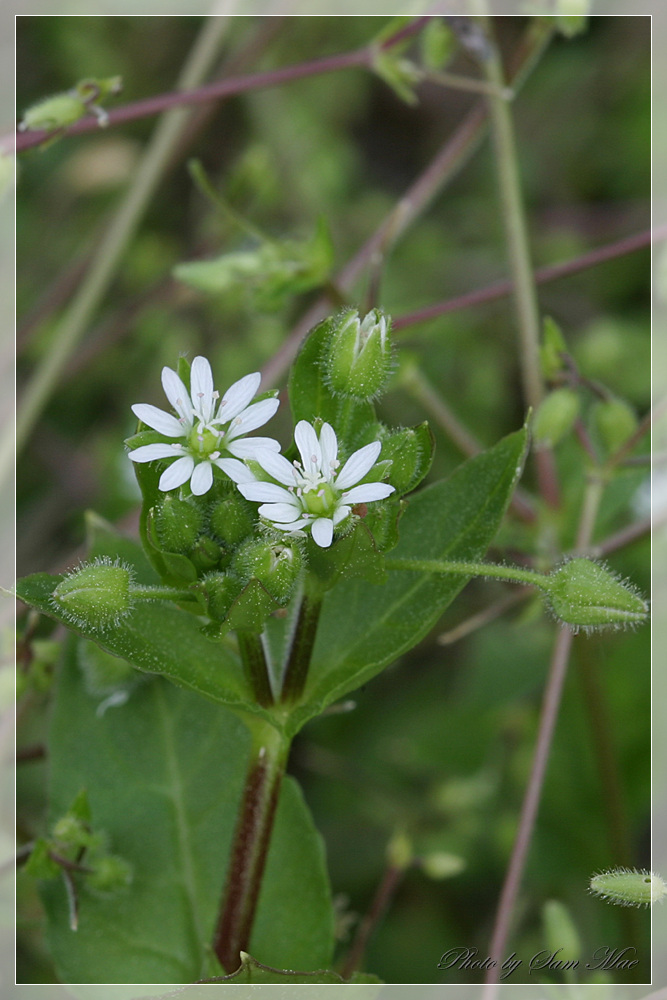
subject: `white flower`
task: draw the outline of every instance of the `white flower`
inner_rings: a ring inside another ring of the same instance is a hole
[[[279,443],[271,438],[258,437],[242,440],[242,436],[264,425],[275,413],[280,402],[276,399],[269,398],[250,404],[261,382],[260,372],[245,376],[230,387],[215,408],[220,394],[214,390],[211,366],[206,358],[198,355],[191,364],[190,393],[176,372],[165,366],[162,371],[162,384],[167,397],[178,416],[174,416],[150,404],[134,404],[131,409],[141,421],[168,438],[185,439],[180,442],[150,444],[139,447],[128,453],[133,462],[147,462],[164,459],[175,459],[161,475],[159,489],[169,492],[190,480],[192,494],[199,496],[205,494],[213,484],[213,465],[217,466],[238,483],[252,476],[240,459],[258,457],[263,451],[280,451]]]
[[[257,454],[256,461],[277,483],[263,482],[235,476],[235,469],[229,472],[245,499],[262,502],[258,513],[286,533],[310,529],[316,545],[325,548],[331,545],[334,528],[347,518],[354,504],[384,499],[394,491],[394,487],[385,483],[375,482],[357,485],[369,472],[379,456],[381,444],[378,440],[355,451],[339,471],[340,463],[337,458],[338,445],[335,432],[328,423],[323,423],[319,437],[311,424],[303,420],[295,427],[295,440],[302,459],[291,464],[283,455],[267,451]]]

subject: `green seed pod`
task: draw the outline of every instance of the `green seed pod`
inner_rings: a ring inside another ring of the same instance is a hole
[[[551,952],[558,953],[558,960],[568,962],[578,960],[582,953],[581,941],[576,927],[568,909],[563,903],[557,900],[549,900],[543,905],[542,916],[547,949]]]
[[[642,623],[648,617],[648,607],[646,602],[628,582],[619,579],[602,565],[584,558],[573,558],[563,564],[550,574],[547,600],[555,616],[561,621],[574,627],[574,629],[597,630],[607,627],[617,627]]]
[[[592,412],[593,427],[600,441],[608,453],[612,453],[621,447],[631,436],[637,428],[638,424],[637,416],[631,406],[621,399],[613,399],[604,401],[598,401],[594,406]]]
[[[239,550],[234,561],[234,569],[244,581],[248,581],[253,578],[259,580],[269,594],[281,605],[287,604],[293,592],[303,564],[303,559],[299,546],[294,542],[272,544],[253,540]]]
[[[667,894],[667,884],[660,876],[645,870],[619,868],[593,876],[590,881],[590,891],[609,902],[619,905],[628,906],[648,906],[655,902],[663,900]]]
[[[236,493],[219,503],[213,510],[210,521],[212,531],[228,546],[233,547],[237,545],[247,537],[254,529],[256,510],[240,494]]]
[[[190,560],[199,572],[206,572],[213,569],[218,566],[223,554],[221,548],[210,538],[205,535],[200,535],[197,539],[195,544],[188,554]]]
[[[378,395],[385,385],[392,369],[392,350],[390,338],[390,319],[377,310],[372,310],[361,322],[357,310],[348,310],[334,320],[330,340],[323,353],[324,370],[329,386],[334,393],[362,401],[371,399]]]
[[[161,505],[155,512],[155,527],[158,539],[164,551],[168,552],[185,554],[194,546],[201,532],[203,520],[202,512],[194,503],[178,499],[167,493]]]
[[[579,414],[579,398],[576,392],[567,388],[559,388],[550,393],[542,402],[535,413],[532,429],[533,437],[537,446],[548,447],[553,447],[570,432]]]
[[[118,562],[113,562],[107,557],[103,557],[81,567],[64,578],[56,587],[52,596],[52,604],[67,620],[76,625],[101,628],[118,624],[131,610],[130,588],[131,578],[130,568]]]
[[[208,614],[214,621],[221,622],[225,621],[232,605],[240,593],[243,585],[238,578],[229,574],[220,572],[208,573],[197,586],[203,590],[206,601]]]
[[[122,858],[115,855],[104,855],[95,860],[94,870],[86,876],[86,886],[99,895],[111,895],[128,887],[131,883],[133,874],[131,865]]]

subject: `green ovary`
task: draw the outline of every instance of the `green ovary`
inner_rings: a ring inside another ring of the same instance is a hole
[[[188,443],[192,452],[201,456],[207,456],[220,449],[220,444],[221,436],[207,429],[200,430],[194,427],[189,436]]]
[[[301,498],[303,505],[307,512],[317,516],[327,516],[331,514],[333,510],[335,501],[335,495],[333,490],[328,483],[324,483],[315,489],[302,494]]]

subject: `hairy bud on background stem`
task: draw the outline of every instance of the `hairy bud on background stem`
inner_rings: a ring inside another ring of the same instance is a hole
[[[547,600],[555,616],[563,622],[577,629],[596,630],[607,627],[617,628],[626,625],[640,624],[648,615],[648,604],[628,582],[620,580],[604,566],[584,558],[574,558],[564,563],[548,576]]]

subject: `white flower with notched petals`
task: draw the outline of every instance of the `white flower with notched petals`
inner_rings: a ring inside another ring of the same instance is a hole
[[[169,492],[190,480],[192,494],[199,496],[205,494],[213,485],[213,465],[217,466],[238,483],[252,476],[240,459],[258,458],[261,453],[279,451],[280,446],[275,440],[263,437],[243,438],[246,434],[264,425],[275,413],[279,404],[278,399],[270,398],[251,403],[261,381],[260,372],[248,375],[233,384],[218,403],[219,393],[214,390],[211,366],[206,358],[199,356],[192,362],[189,392],[176,372],[166,366],[162,372],[162,383],[165,393],[177,416],[168,413],[150,404],[134,404],[131,409],[141,421],[167,438],[182,440],[141,446],[128,453],[133,462],[147,462],[166,459],[173,460],[159,480],[159,489]]]
[[[374,482],[357,485],[370,471],[380,454],[381,444],[378,440],[355,451],[339,471],[340,463],[337,458],[338,445],[335,432],[328,423],[324,423],[318,436],[313,426],[302,419],[295,428],[295,440],[302,460],[291,463],[279,453],[265,451],[256,456],[256,461],[277,482],[249,481],[247,476],[236,477],[236,469],[229,472],[245,499],[262,502],[258,513],[284,532],[310,530],[317,545],[324,548],[331,545],[334,528],[348,517],[354,504],[386,499],[395,489],[387,483]]]

